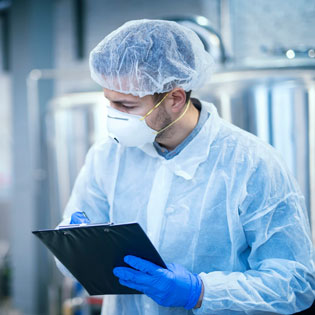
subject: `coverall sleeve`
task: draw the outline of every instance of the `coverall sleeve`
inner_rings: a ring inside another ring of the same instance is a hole
[[[109,221],[109,205],[108,201],[102,180],[102,169],[99,169],[101,163],[99,163],[97,155],[97,149],[94,145],[89,151],[86,157],[85,162],[77,177],[71,195],[64,212],[63,217],[62,224],[69,223],[72,214],[77,211],[84,211],[91,222],[92,223],[104,223]]]
[[[268,164],[264,161],[257,162],[251,171],[245,186],[246,190],[245,197],[240,203],[238,211],[250,252],[248,258],[248,270],[241,272],[218,271],[200,274],[205,287],[203,300],[201,308],[194,310],[194,314],[212,314],[218,311],[229,310],[245,312],[249,314],[258,314],[259,311],[283,314],[292,314],[308,308],[314,302],[315,284],[313,247],[310,237],[310,229],[304,204],[304,198],[300,193],[293,178],[284,168],[280,162],[269,160]]]

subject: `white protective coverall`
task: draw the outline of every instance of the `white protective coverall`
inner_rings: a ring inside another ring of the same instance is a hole
[[[85,164],[78,177],[64,215],[63,225],[68,221],[72,213],[80,209],[84,210],[92,223],[102,223],[110,221],[115,223],[138,222],[147,233],[166,263],[179,263],[192,272],[200,275],[204,285],[204,295],[201,308],[188,311],[183,308],[162,307],[145,295],[104,296],[102,314],[116,315],[158,314],[162,315],[189,314],[269,314],[273,313],[292,314],[310,306],[314,300],[315,288],[313,249],[310,237],[310,230],[303,198],[294,180],[273,148],[256,137],[222,120],[212,104],[202,102],[201,114],[211,113],[198,133],[175,157],[168,160],[158,154],[152,143],[141,147],[124,147],[109,138],[103,142],[95,144],[88,153]]]

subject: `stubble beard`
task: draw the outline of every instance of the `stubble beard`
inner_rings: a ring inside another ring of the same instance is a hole
[[[166,111],[164,107],[165,106],[161,106],[159,112],[157,116],[157,121],[158,121],[160,126],[159,130],[161,130],[166,127],[172,123],[172,120],[168,113]],[[159,143],[163,144],[164,140],[170,139],[173,135],[174,134],[174,130],[173,126],[171,126],[165,130],[161,132],[156,136],[155,141],[159,142]]]

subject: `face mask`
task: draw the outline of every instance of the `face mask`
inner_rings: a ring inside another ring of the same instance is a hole
[[[151,114],[164,100],[168,94],[166,94],[161,101],[156,104],[145,116],[134,115],[119,111],[110,106],[107,107],[107,128],[109,136],[118,142],[125,146],[132,147],[137,147],[143,145],[147,143],[153,143],[156,136],[161,132],[165,130],[181,118],[183,117],[187,110],[190,102],[189,102],[184,111],[177,119],[170,124],[159,131],[154,130],[147,125],[145,118]]]

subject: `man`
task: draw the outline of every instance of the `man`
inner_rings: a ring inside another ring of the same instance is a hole
[[[64,215],[63,225],[77,217],[76,209],[84,209],[92,223],[112,222],[119,223],[135,221],[140,223],[164,260],[169,263],[166,270],[135,256],[126,256],[125,261],[130,267],[117,267],[112,271],[123,285],[142,291],[144,295],[104,296],[102,314],[268,314],[272,313],[291,314],[307,308],[313,303],[315,293],[314,260],[309,225],[302,196],[294,180],[274,150],[254,136],[220,119],[213,105],[190,98],[190,91],[200,88],[208,77],[213,65],[213,61],[194,32],[173,22],[154,20],[129,21],[108,36],[91,51],[90,64],[92,78],[103,87],[105,96],[109,101],[107,125],[110,137],[102,143],[95,144],[88,153],[85,164],[78,177]]]

